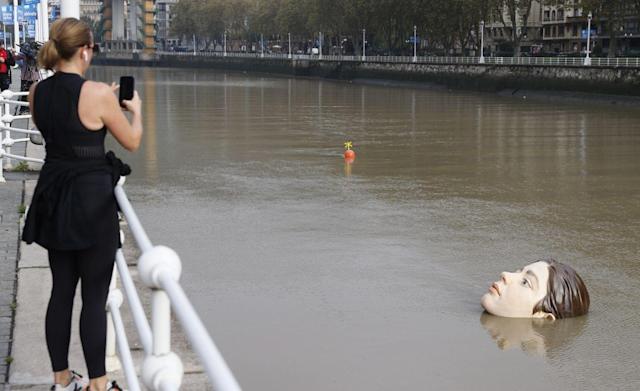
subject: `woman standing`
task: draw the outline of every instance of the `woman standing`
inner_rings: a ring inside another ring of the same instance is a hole
[[[87,381],[68,368],[68,357],[72,309],[77,283],[81,279],[82,307],[80,322],[80,336],[90,379],[89,391],[120,390],[114,382],[108,383],[105,374],[106,316],[105,307],[116,251],[119,246],[119,228],[114,187],[121,175],[126,175],[131,171],[110,152],[105,155],[104,140],[108,130],[125,149],[135,151],[139,147],[142,134],[141,102],[136,91],[131,101],[122,102],[132,115],[130,123],[126,118],[114,93],[117,87],[83,79],[93,56],[94,43],[89,27],[83,22],[73,18],[57,20],[51,27],[50,38],[39,51],[38,60],[43,68],[56,71],[53,76],[30,87],[29,101],[33,119],[45,140],[46,156],[28,213],[22,238],[28,243],[36,242],[48,250],[53,286],[46,316],[46,339],[54,374],[53,391],[60,390],[77,391],[87,386]]]

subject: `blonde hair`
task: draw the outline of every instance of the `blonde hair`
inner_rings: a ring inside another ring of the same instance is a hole
[[[87,45],[92,45],[92,37],[90,27],[84,22],[74,18],[64,18],[56,21],[51,25],[50,32],[50,39],[43,45],[38,54],[38,62],[43,69],[52,70],[57,63],[61,60],[68,60],[72,58],[80,47]]]

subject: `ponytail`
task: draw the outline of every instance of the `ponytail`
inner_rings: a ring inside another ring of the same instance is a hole
[[[51,38],[49,41],[45,42],[38,52],[38,62],[41,67],[47,70],[53,70],[54,67],[61,58],[56,47],[55,41]]]

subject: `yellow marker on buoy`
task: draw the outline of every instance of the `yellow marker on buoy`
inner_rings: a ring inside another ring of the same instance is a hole
[[[356,155],[354,150],[352,149],[354,144],[350,141],[348,141],[344,143],[345,150],[344,154],[344,158],[346,162],[351,163],[356,160],[355,159]]]

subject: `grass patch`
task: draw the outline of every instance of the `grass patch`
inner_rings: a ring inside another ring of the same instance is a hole
[[[29,166],[27,162],[22,161],[15,166],[14,171],[19,172],[25,172],[29,171]]]
[[[14,360],[12,356],[7,356],[4,361],[7,365],[10,365],[13,361]]]
[[[26,205],[24,204],[20,204],[18,207],[18,211],[20,214],[24,214],[26,211]]]
[[[17,306],[17,302],[15,301],[11,303],[10,306],[11,310],[14,311],[16,310]]]

